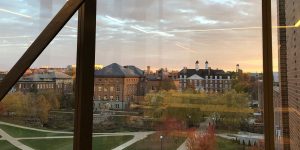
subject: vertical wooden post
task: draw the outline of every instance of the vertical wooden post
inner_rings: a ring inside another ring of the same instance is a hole
[[[93,105],[94,83],[94,76],[95,56],[95,52],[96,18],[96,0],[86,0],[83,4],[79,10],[78,19],[78,40],[77,54],[76,77],[76,86],[75,90],[76,98],[76,106],[74,126],[75,126],[74,137],[73,150],[92,150],[92,135],[93,113]]]
[[[263,73],[264,105],[264,126],[265,146],[265,150],[273,150],[275,149],[274,136],[274,116],[273,95],[273,74],[272,53],[272,27],[271,6],[271,0],[262,0],[262,15],[263,37]]]

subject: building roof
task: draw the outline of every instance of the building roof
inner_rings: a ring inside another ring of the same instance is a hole
[[[95,72],[95,76],[100,77],[141,77],[143,75],[143,71],[138,68],[134,66],[126,66],[124,67],[116,63],[114,63],[107,66],[100,70],[96,70]]]
[[[21,81],[49,81],[59,79],[72,79],[72,77],[68,75],[61,72],[53,71],[51,72],[35,73],[33,73],[33,74],[22,78]]]
[[[203,78],[205,78],[207,76],[220,76],[224,77],[225,75],[227,78],[228,74],[225,73],[224,70],[220,70],[216,69],[217,70],[211,69],[199,69],[198,71],[195,69],[183,69],[178,73],[181,75],[187,75],[187,79],[188,78],[196,74],[197,75]]]
[[[135,66],[129,65],[131,66],[123,66],[126,68],[133,70],[135,74],[139,74],[137,75],[143,76],[144,75],[144,71],[140,69]]]

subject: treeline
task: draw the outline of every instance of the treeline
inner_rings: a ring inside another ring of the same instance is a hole
[[[161,91],[157,93],[153,93],[149,94],[145,97],[145,102],[142,106],[144,110],[144,115],[156,119],[162,120],[169,117],[178,119],[185,122],[189,126],[199,126],[200,123],[205,121],[208,119],[213,122],[216,123],[216,127],[225,128],[231,130],[239,129],[242,123],[245,123],[250,114],[254,111],[249,108],[249,95],[245,93],[232,90],[224,93],[212,94],[187,92],[167,91]]]
[[[44,124],[48,122],[48,115],[50,110],[54,110],[59,109],[64,105],[62,105],[67,100],[66,96],[54,92],[28,93],[17,92],[15,93],[11,93],[6,96],[0,103],[0,111],[1,115],[4,115],[10,117],[15,117],[13,116],[28,118],[37,118],[42,122],[40,123]]]

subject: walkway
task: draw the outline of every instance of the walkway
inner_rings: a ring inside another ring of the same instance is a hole
[[[132,139],[113,149],[114,150],[120,150],[124,149],[129,146],[145,138],[149,135],[155,133],[150,131],[151,132],[128,132],[108,133],[95,133],[94,132],[93,137],[100,137],[115,136],[119,136],[130,135],[134,136],[133,139]],[[73,138],[73,136],[72,135],[68,136],[59,136],[39,137],[22,137],[16,138],[12,137],[4,131],[0,129],[0,140],[6,140],[13,145],[23,150],[33,150],[33,149],[25,145],[18,141],[18,140],[37,139],[56,139]],[[6,125],[18,128],[22,128],[23,129],[37,131],[41,132],[56,133],[73,134],[73,132],[55,131],[40,129],[39,129],[17,125],[0,121],[0,124]]]
[[[129,146],[137,142],[138,141],[139,141],[145,138],[149,135],[155,133],[153,132],[135,132],[134,137],[134,138],[127,142],[113,149],[114,150],[120,150],[124,149]]]
[[[13,137],[12,137],[5,132],[1,129],[0,130],[0,135],[1,135],[3,140],[6,140],[13,145],[18,148],[24,150],[35,150],[23,144]]]
[[[187,145],[187,140],[186,140],[176,149],[179,150],[187,150],[187,146],[186,143]]]

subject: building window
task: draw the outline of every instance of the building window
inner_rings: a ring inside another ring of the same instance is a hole
[[[112,101],[114,97],[112,96],[110,96],[110,100]]]
[[[116,99],[116,101],[119,101],[119,96],[117,94]]]
[[[113,92],[114,91],[114,87],[112,85],[110,88],[110,92]]]
[[[102,87],[100,85],[98,88],[98,91],[102,91]]]

